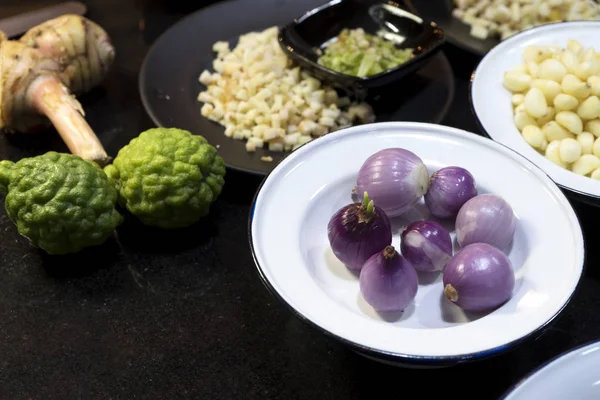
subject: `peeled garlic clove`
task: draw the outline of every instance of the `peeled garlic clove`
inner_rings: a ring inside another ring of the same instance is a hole
[[[543,93],[540,89],[536,88],[531,88],[525,96],[523,103],[528,114],[535,118],[541,118],[547,113],[548,107],[546,99]]]
[[[598,168],[600,168],[600,158],[592,154],[584,154],[577,160],[572,164],[571,169],[574,172],[580,175],[586,175]]]
[[[571,163],[577,160],[581,156],[582,150],[581,144],[576,140],[571,138],[567,138],[560,141],[559,152],[559,157],[563,163]]]
[[[556,121],[563,127],[575,134],[580,134],[583,130],[583,123],[580,117],[575,113],[571,111],[560,111],[556,116]]]

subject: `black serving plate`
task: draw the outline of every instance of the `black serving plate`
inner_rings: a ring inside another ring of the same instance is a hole
[[[393,2],[366,0],[333,0],[328,3],[309,11],[280,29],[279,39],[282,49],[301,66],[309,71],[319,79],[356,96],[380,95],[383,88],[390,92],[390,86],[421,66],[437,52],[445,41],[443,32],[434,22],[426,21],[402,8]],[[318,64],[319,52],[345,28],[353,29],[360,28],[375,36],[381,30],[402,36],[405,40],[397,47],[414,49],[410,60],[396,67],[372,76],[358,77],[340,73]]]
[[[241,34],[287,24],[299,15],[320,5],[323,0],[286,1],[260,0],[231,0],[208,7],[186,17],[167,30],[154,44],[144,60],[139,77],[139,89],[144,107],[156,125],[167,127],[177,127],[205,137],[211,144],[215,145],[229,168],[257,175],[266,175],[289,153],[271,152],[262,148],[251,154],[245,150],[245,142],[225,137],[222,126],[203,117],[200,112],[202,104],[197,99],[198,94],[205,89],[198,81],[200,73],[212,64],[214,57],[211,46],[218,40],[228,40],[232,46]],[[372,101],[377,122],[390,121],[410,121],[439,123],[445,115],[454,95],[454,81],[450,65],[443,53],[439,52],[410,75],[401,80],[401,87],[385,100]],[[260,161],[262,156],[272,156],[273,162]]]
[[[410,11],[415,13],[425,19],[435,21],[444,32],[448,41],[459,48],[478,55],[483,56],[500,42],[499,38],[492,37],[482,40],[474,37],[470,35],[470,26],[453,17],[452,15],[453,5],[453,0],[405,0],[405,4]]]

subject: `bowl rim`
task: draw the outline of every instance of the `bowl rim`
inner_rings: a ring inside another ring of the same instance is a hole
[[[506,400],[518,389],[531,381],[532,378],[540,372],[548,367],[555,362],[559,361],[565,357],[578,352],[589,347],[598,346],[600,345],[600,340],[595,339],[575,346],[559,353],[548,360],[543,362],[528,373],[516,383],[511,386],[498,400]]]
[[[302,22],[309,17],[328,8],[341,3],[346,0],[331,0],[326,3],[307,11],[287,24],[278,27],[278,41],[283,51],[292,59],[299,59],[309,64],[318,69],[325,74],[329,75],[338,79],[344,79],[356,84],[371,82],[409,68],[416,63],[440,50],[441,46],[446,42],[446,36],[444,30],[433,21],[426,20],[416,14],[411,10],[404,8],[402,10],[422,20],[422,25],[428,25],[436,31],[439,38],[433,45],[426,50],[416,55],[405,62],[393,68],[381,72],[377,74],[363,77],[359,77],[338,72],[317,63],[297,52],[288,50],[289,44],[284,44],[284,32],[288,31]],[[381,3],[384,3],[393,7],[400,8],[400,5],[391,1],[377,0]]]
[[[542,324],[535,329],[520,337],[502,345],[481,351],[456,355],[438,356],[428,356],[391,352],[364,345],[348,339],[327,330],[316,323],[289,304],[271,283],[267,277],[258,259],[252,232],[252,227],[258,198],[265,184],[273,173],[294,160],[293,154],[285,159],[270,173],[263,180],[257,189],[249,210],[247,232],[250,249],[259,278],[268,291],[304,322],[316,328],[321,332],[343,343],[359,353],[374,357],[379,360],[394,362],[401,360],[403,364],[418,366],[450,366],[460,363],[488,358],[517,346],[530,338],[539,336],[561,313],[570,302],[579,289],[580,283],[586,268],[586,243],[581,228],[579,218],[566,198],[563,199],[569,205],[574,223],[579,229],[579,236],[582,254],[581,267],[572,292],[562,305]],[[357,131],[374,127],[382,129],[400,127],[407,127],[415,130],[432,128],[444,133],[442,131],[472,135],[482,140],[490,141],[492,146],[498,146],[520,158],[523,163],[549,179],[549,184],[557,185],[542,169],[514,150],[503,144],[464,130],[448,126],[428,123],[412,122],[377,122],[343,129],[326,136],[337,136],[349,131]],[[307,143],[295,152],[303,152],[310,151],[311,143]]]
[[[596,194],[585,191],[553,178],[553,174],[568,172],[568,178],[572,175],[579,176],[573,172],[560,167],[553,164],[548,166],[553,170],[547,171],[541,167],[531,159],[504,143],[494,138],[486,128],[476,110],[473,94],[475,80],[479,71],[487,57],[493,55],[495,51],[501,51],[498,48],[510,45],[512,41],[517,40],[524,36],[535,34],[539,31],[554,30],[559,25],[573,27],[583,26],[586,27],[600,28],[600,21],[583,20],[579,21],[555,22],[537,26],[523,30],[508,38],[500,42],[484,55],[472,73],[469,82],[469,86],[468,93],[471,112],[475,118],[477,126],[484,136],[517,152],[534,164],[539,168],[555,182],[557,186],[575,196],[582,201],[594,206],[600,205],[600,194]],[[535,158],[545,159],[544,156],[538,153]],[[528,145],[523,141],[524,145]]]

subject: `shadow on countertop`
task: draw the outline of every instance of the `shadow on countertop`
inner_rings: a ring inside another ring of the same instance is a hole
[[[80,278],[91,275],[101,270],[112,268],[118,261],[121,250],[113,235],[103,244],[99,246],[90,247],[73,254],[63,255],[50,255],[39,248],[41,261],[41,265],[49,277],[62,279],[75,278]]]

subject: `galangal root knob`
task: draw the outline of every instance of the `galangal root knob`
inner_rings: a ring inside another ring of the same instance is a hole
[[[9,132],[30,132],[52,123],[72,153],[86,159],[94,161],[101,165],[107,164],[110,159],[99,140],[84,118],[84,113],[81,104],[71,95],[84,93],[100,83],[112,65],[115,53],[107,34],[101,27],[85,18],[77,15],[65,15],[46,22],[31,29],[18,41],[0,39],[0,129]]]

